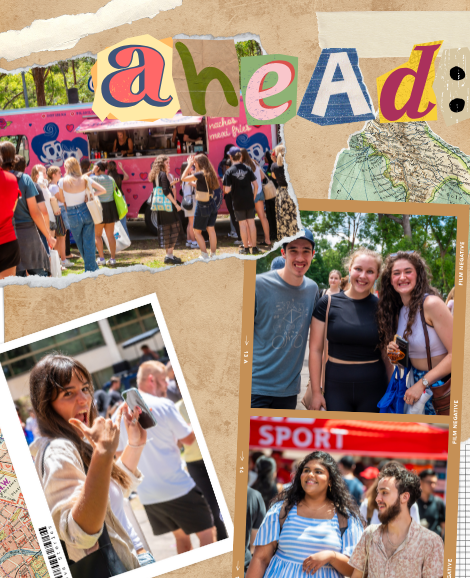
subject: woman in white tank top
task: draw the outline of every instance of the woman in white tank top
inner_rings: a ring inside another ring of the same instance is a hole
[[[399,350],[393,335],[398,334],[408,341],[411,362],[416,383],[405,392],[404,400],[411,406],[419,400],[425,389],[443,385],[451,372],[453,319],[452,315],[444,302],[431,287],[429,268],[419,253],[415,251],[400,251],[387,257],[381,279],[378,313],[379,331],[381,346],[390,350]],[[425,337],[420,312],[422,306],[429,337],[432,369],[428,369]],[[435,414],[432,403],[427,402],[426,407],[426,414]]]
[[[68,218],[72,234],[81,255],[84,261],[85,267],[85,272],[92,272],[99,269],[95,259],[95,226],[91,215],[86,204],[85,200],[88,178],[82,175],[79,163],[73,156],[66,160],[64,164],[66,172],[66,176],[58,181],[59,192],[55,195],[59,200],[65,204]],[[106,189],[98,183],[91,180],[90,181],[96,195],[101,195],[106,193]]]

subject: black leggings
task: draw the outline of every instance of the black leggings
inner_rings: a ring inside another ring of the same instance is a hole
[[[325,377],[325,400],[328,411],[370,412],[375,413],[379,412],[377,404],[384,394],[387,388],[387,377],[383,360],[377,362],[361,364],[340,364],[328,361],[326,366]]]
[[[213,515],[214,521],[217,531],[217,540],[219,541],[227,538],[228,536],[225,526],[220,516],[220,510],[205,465],[203,460],[199,460],[187,463],[187,468],[189,473],[196,483],[196,484],[203,493],[209,505]]]
[[[224,198],[226,203],[227,208],[229,212],[230,216],[238,237],[238,240],[241,240],[239,223],[238,222],[236,218],[235,213],[233,208],[232,195],[231,193],[227,194],[226,194]]]

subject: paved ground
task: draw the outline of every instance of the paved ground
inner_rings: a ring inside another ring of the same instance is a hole
[[[140,502],[138,497],[136,497],[131,500],[132,509],[143,533],[150,549],[156,561],[157,561],[177,555],[176,548],[176,542],[171,532],[160,536],[154,536],[144,508]],[[191,535],[191,541],[194,549],[199,547],[199,541],[196,535]]]

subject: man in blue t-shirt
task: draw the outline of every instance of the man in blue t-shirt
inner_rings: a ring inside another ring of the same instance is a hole
[[[345,456],[340,459],[338,463],[338,467],[351,495],[352,495],[359,507],[361,505],[362,499],[365,489],[362,483],[354,476],[355,463],[354,459],[350,456]]]
[[[312,280],[305,276],[313,259],[315,245],[312,233],[308,230],[303,230],[303,236],[289,243],[284,244],[281,253],[285,260],[285,267],[256,276],[255,308],[251,408],[296,409],[297,397],[300,392],[301,372],[304,360],[312,314],[318,298],[318,285]]]

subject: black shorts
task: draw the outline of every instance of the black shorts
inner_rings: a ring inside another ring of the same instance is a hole
[[[252,209],[246,210],[236,211],[238,210],[234,210],[235,216],[238,222],[244,221],[248,219],[255,219],[255,208],[253,207]]]
[[[113,200],[108,202],[103,202],[101,203],[103,211],[103,219],[102,224],[108,224],[115,223],[119,221],[119,217],[115,201]]]
[[[19,244],[17,240],[14,240],[0,245],[0,272],[4,271],[13,267],[16,267],[20,262],[20,249]]]
[[[201,490],[196,485],[188,494],[176,499],[156,504],[144,505],[153,532],[156,536],[181,529],[187,534],[197,533],[214,527],[214,519],[208,504]]]

